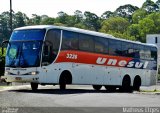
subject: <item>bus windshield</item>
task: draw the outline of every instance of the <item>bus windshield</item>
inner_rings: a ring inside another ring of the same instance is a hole
[[[23,30],[17,30],[13,31],[12,35],[11,36],[7,50],[6,59],[6,66],[9,67],[35,67],[40,66],[40,60],[42,48],[42,45],[44,38],[46,30],[44,29],[25,29]]]
[[[34,40],[44,40],[44,36],[46,31],[45,29],[27,29],[25,30],[15,30],[12,34],[10,40],[11,41],[22,41],[31,40],[29,41]]]
[[[42,45],[42,41],[12,41],[14,42],[10,42],[7,50],[6,59],[6,66],[9,67],[36,67],[40,66],[41,51]]]

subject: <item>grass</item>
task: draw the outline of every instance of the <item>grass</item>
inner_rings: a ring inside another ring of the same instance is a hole
[[[155,89],[153,90],[140,90],[140,92],[154,92],[152,93],[156,92],[159,92],[160,94],[160,90]]]

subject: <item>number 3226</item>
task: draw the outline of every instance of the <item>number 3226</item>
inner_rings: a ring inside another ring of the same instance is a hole
[[[67,59],[77,59],[77,55],[75,54],[69,54],[69,52],[66,56]]]

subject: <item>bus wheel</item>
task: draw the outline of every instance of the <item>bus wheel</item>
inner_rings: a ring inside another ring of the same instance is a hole
[[[36,91],[38,88],[38,83],[31,83],[31,87],[33,91]]]
[[[134,80],[133,86],[133,90],[138,91],[140,91],[141,82],[141,78],[138,76],[136,76]]]
[[[60,78],[60,82],[59,85],[61,90],[65,90],[66,88],[66,81],[67,83],[65,76],[63,76]]]
[[[72,84],[72,76],[70,72],[66,70],[64,71],[63,71],[60,77],[59,81],[60,89],[64,90],[65,88],[66,90],[66,84]]]
[[[130,85],[131,83],[130,77],[128,75],[123,78],[122,87],[122,91],[125,92],[131,92],[132,90]]]
[[[105,86],[105,89],[108,91],[112,92],[116,91],[116,87],[114,86]]]
[[[102,85],[93,85],[93,88],[96,90],[100,90],[102,87]]]

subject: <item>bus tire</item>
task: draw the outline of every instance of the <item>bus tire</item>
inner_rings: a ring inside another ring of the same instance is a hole
[[[93,85],[93,88],[96,90],[100,90],[102,87],[102,85]]]
[[[133,90],[138,91],[140,91],[141,81],[141,80],[140,76],[137,75],[134,79],[133,86]]]
[[[61,90],[65,90],[66,88],[66,81],[65,77],[64,77],[60,79],[60,81],[59,85]]]
[[[122,84],[122,88],[121,88],[123,92],[132,92],[131,83],[130,77],[127,75],[123,78]]]
[[[61,90],[65,90],[66,88],[66,84],[71,84],[72,82],[72,77],[70,72],[66,70],[67,71],[63,71],[60,77],[59,84]]]
[[[38,87],[38,83],[31,83],[31,87],[32,91],[37,91]]]

